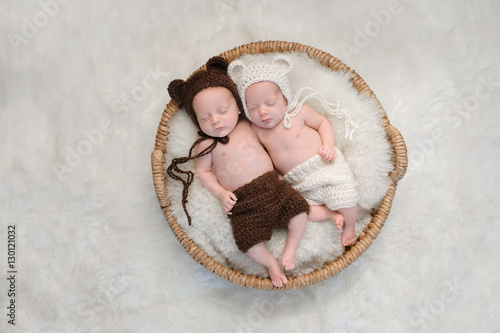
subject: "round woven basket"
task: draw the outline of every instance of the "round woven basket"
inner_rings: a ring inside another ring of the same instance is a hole
[[[167,105],[163,113],[159,124],[155,142],[155,147],[151,157],[154,185],[160,206],[169,225],[177,239],[191,257],[210,271],[232,282],[242,286],[268,290],[274,289],[285,290],[299,288],[320,282],[333,276],[344,269],[359,257],[371,244],[381,230],[391,209],[392,201],[395,194],[397,183],[405,174],[407,166],[407,151],[405,143],[399,131],[391,125],[385,113],[381,111],[383,124],[392,152],[393,169],[389,175],[392,181],[379,207],[372,215],[371,220],[354,245],[346,250],[340,257],[309,273],[292,277],[283,287],[277,288],[273,286],[270,279],[247,275],[227,267],[216,261],[198,246],[193,240],[189,238],[172,214],[171,203],[166,185],[166,176],[164,167],[170,119],[178,112],[179,104],[172,99]],[[346,71],[351,73],[350,80],[354,88],[358,90],[360,94],[365,94],[374,99],[382,111],[382,107],[374,94],[365,82],[358,74],[332,55],[309,46],[291,42],[277,41],[265,41],[252,43],[240,46],[220,54],[229,62],[246,54],[281,52],[296,52],[303,53],[333,71]],[[197,70],[204,69],[204,65]]]

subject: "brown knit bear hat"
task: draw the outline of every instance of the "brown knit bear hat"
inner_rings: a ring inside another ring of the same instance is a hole
[[[228,89],[232,94],[236,100],[239,110],[243,109],[236,85],[227,74],[228,63],[224,58],[217,56],[209,59],[205,66],[205,69],[201,69],[190,76],[186,81],[178,79],[173,81],[169,84],[168,91],[171,97],[182,105],[193,122],[200,130],[198,133],[200,136],[193,144],[187,157],[174,158],[167,169],[167,173],[170,177],[183,183],[183,191],[182,206],[187,216],[189,225],[191,225],[191,218],[187,210],[187,199],[189,187],[195,177],[193,172],[180,169],[178,165],[185,163],[190,160],[204,156],[212,151],[218,143],[225,144],[229,141],[229,137],[217,138],[212,138],[202,132],[192,105],[193,100],[198,93],[206,88],[215,87],[223,87]],[[210,138],[214,139],[212,143],[202,151],[192,157],[193,148],[202,141]]]
[[[202,69],[196,72],[185,81],[180,79],[173,80],[169,85],[168,89],[169,95],[183,106],[193,122],[200,129],[192,104],[193,100],[198,93],[203,90],[210,87],[223,87],[228,89],[236,99],[239,110],[242,110],[243,108],[237,89],[236,85],[227,74],[228,63],[225,59],[219,56],[216,56],[209,59],[204,67],[207,69]]]

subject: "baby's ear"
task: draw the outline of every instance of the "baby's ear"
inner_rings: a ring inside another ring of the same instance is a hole
[[[217,69],[215,70],[220,70],[224,72],[226,72],[228,65],[227,61],[222,57],[220,56],[216,56],[209,59],[206,64],[206,69],[208,70]]]
[[[273,60],[273,61],[278,67],[282,73],[283,75],[287,73],[293,68],[293,64],[292,60],[288,57],[284,55],[276,55]]]
[[[177,79],[172,81],[169,85],[168,90],[170,96],[175,100],[180,103],[182,103],[184,99],[185,91],[184,92],[185,81],[180,79]]]
[[[230,63],[227,71],[230,78],[236,83],[240,82],[243,75],[243,73],[246,67],[244,63],[241,60],[237,60]]]

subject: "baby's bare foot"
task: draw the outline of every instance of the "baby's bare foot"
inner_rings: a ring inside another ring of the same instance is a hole
[[[285,246],[281,260],[282,265],[284,266],[285,270],[290,270],[294,268],[295,268],[295,263],[296,249],[294,249],[290,247],[285,244]]]
[[[356,240],[355,236],[355,232],[354,227],[350,228],[346,227],[342,233],[341,236],[343,246],[350,246],[354,244]]]
[[[272,265],[274,266],[268,268],[268,270],[273,286],[278,287],[282,287],[286,282],[287,284],[287,280],[286,276],[279,266],[279,265],[276,261],[276,265]]]
[[[331,219],[333,220],[338,230],[342,230],[342,229],[344,225],[344,220],[343,216],[339,213],[335,211],[332,211]]]

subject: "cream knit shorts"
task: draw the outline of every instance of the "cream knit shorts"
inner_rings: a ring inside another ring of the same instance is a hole
[[[355,206],[358,202],[359,196],[356,190],[352,173],[342,154],[338,148],[336,148],[337,156],[334,161],[326,161],[320,155],[316,155],[294,168],[283,177],[293,187],[304,196],[309,205],[320,205],[325,204],[329,209],[334,210],[341,208],[347,208]]]

